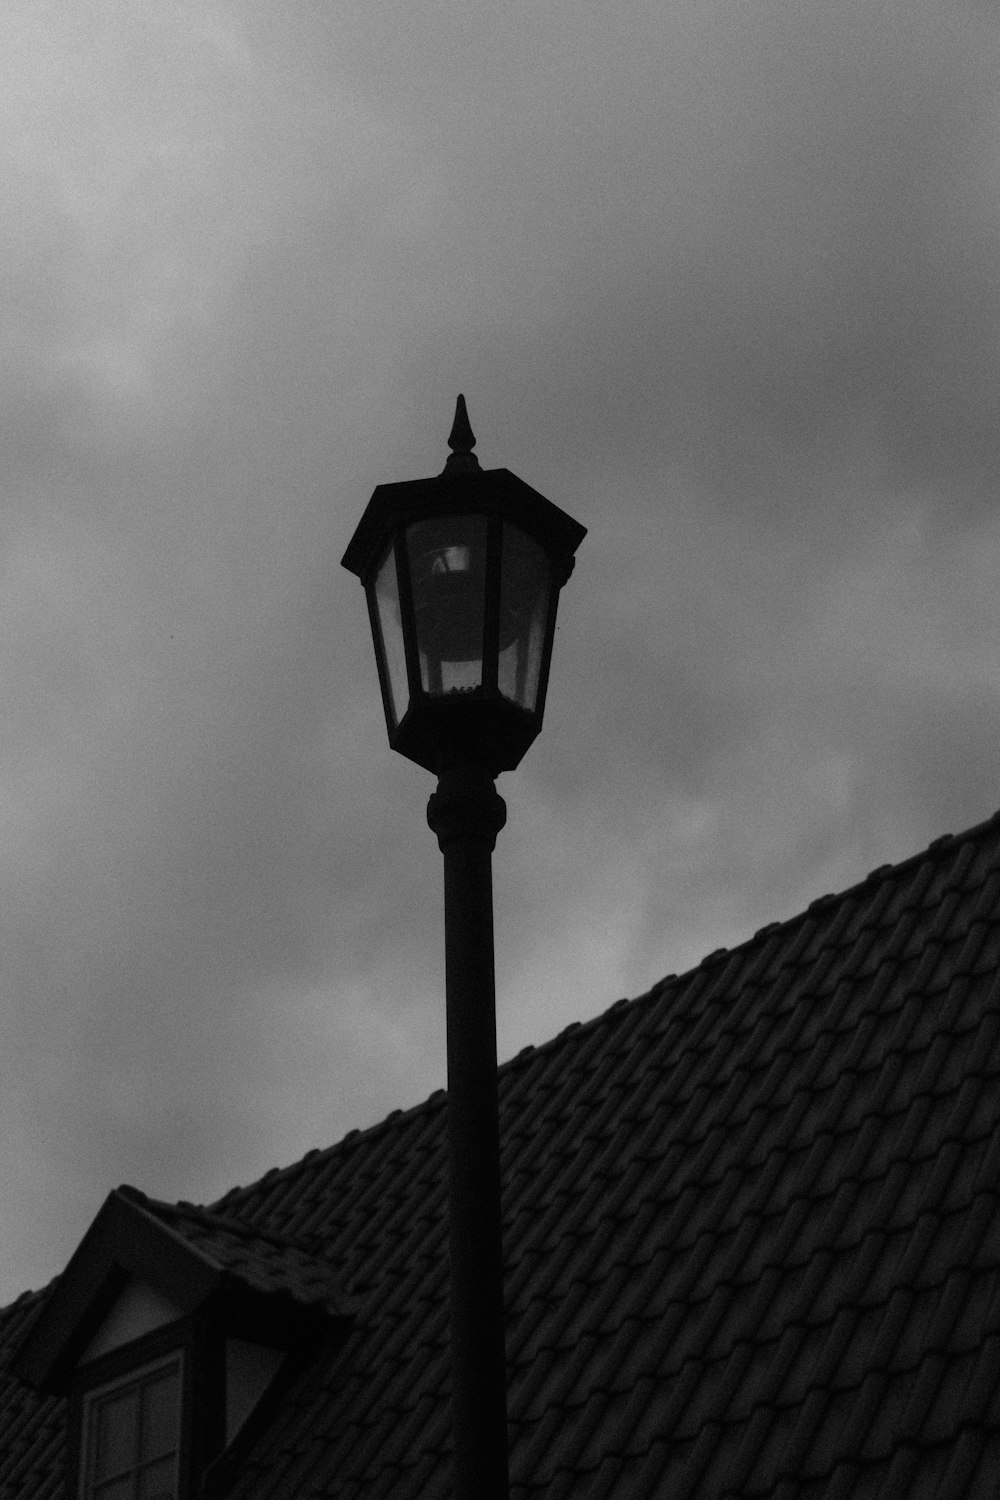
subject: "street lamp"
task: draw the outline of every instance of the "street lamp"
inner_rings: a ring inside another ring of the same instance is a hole
[[[515,768],[541,728],[559,591],[568,578],[586,529],[506,469],[481,470],[463,396],[459,395],[450,440],[451,455],[439,477],[377,486],[342,560],[365,586],[391,747],[439,777],[426,814],[444,856],[449,1164],[449,1223],[456,1500],[507,1500],[507,1450],[491,855],[507,811],[493,784],[497,774]]]

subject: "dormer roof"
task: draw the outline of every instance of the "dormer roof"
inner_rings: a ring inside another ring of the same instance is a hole
[[[170,1204],[154,1200],[126,1184],[109,1195],[61,1276],[51,1287],[16,1358],[15,1373],[39,1391],[63,1393],[77,1363],[126,1287],[134,1283],[149,1289],[180,1317],[208,1307],[219,1310],[237,1328],[266,1333],[278,1325],[283,1335],[308,1321],[350,1321],[350,1308],[329,1265],[277,1233],[254,1228],[225,1215],[186,1203]]]

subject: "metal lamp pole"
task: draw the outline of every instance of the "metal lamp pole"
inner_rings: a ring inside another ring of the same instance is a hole
[[[507,1500],[508,1488],[502,1234],[499,1144],[491,855],[507,809],[487,771],[466,765],[443,772],[426,814],[443,854],[445,916],[451,1320],[456,1500]]]
[[[570,576],[585,528],[506,469],[481,470],[463,396],[458,398],[445,471],[432,478],[377,486],[342,560],[365,586],[390,745],[439,777],[426,814],[443,853],[445,905],[451,1309],[456,1500],[508,1500],[506,1398],[491,856],[507,811],[493,784],[497,774],[515,768],[541,729],[559,592]]]

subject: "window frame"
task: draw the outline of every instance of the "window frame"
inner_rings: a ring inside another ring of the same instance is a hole
[[[92,1500],[95,1483],[92,1474],[94,1455],[91,1450],[97,1435],[94,1417],[109,1399],[113,1399],[118,1393],[125,1394],[135,1387],[142,1391],[146,1384],[162,1374],[177,1373],[176,1438],[173,1448],[175,1493],[179,1495],[185,1363],[183,1347],[89,1389],[83,1395],[81,1405],[81,1458],[78,1475],[78,1500]],[[138,1464],[130,1466],[130,1476],[143,1465],[141,1459]]]
[[[180,1426],[177,1472],[177,1500],[189,1500],[196,1494],[206,1466],[218,1453],[224,1440],[225,1371],[220,1341],[203,1319],[191,1315],[154,1330],[77,1367],[69,1395],[68,1412],[68,1439],[65,1500],[86,1500],[87,1424],[96,1399],[118,1385],[124,1386],[149,1371],[176,1361],[180,1366]]]

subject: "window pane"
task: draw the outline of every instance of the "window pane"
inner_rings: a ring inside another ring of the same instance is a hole
[[[161,1363],[122,1380],[117,1387],[96,1392],[85,1402],[85,1487],[83,1493],[87,1500],[176,1500],[178,1455],[180,1443],[181,1365],[177,1357],[165,1366]]]
[[[175,1452],[178,1440],[179,1388],[179,1372],[175,1369],[166,1372],[143,1387],[142,1398],[142,1418],[139,1457],[144,1460]]]
[[[498,686],[502,695],[529,711],[536,708],[549,599],[550,579],[548,562],[541,546],[515,526],[505,522],[503,530]]]
[[[176,1464],[174,1458],[168,1458],[150,1465],[139,1473],[138,1500],[175,1500],[175,1474]]]
[[[406,533],[422,685],[428,694],[442,694],[468,691],[481,686],[484,627],[487,524],[484,516],[451,515],[414,523]]]
[[[394,725],[398,725],[406,710],[409,697],[399,598],[395,551],[391,546],[377,573],[375,587],[375,601],[381,639],[381,645],[391,701]]]
[[[130,1391],[103,1399],[96,1411],[96,1439],[94,1453],[93,1478],[98,1481],[123,1472],[135,1464],[138,1456],[138,1427],[139,1393],[135,1386]]]

